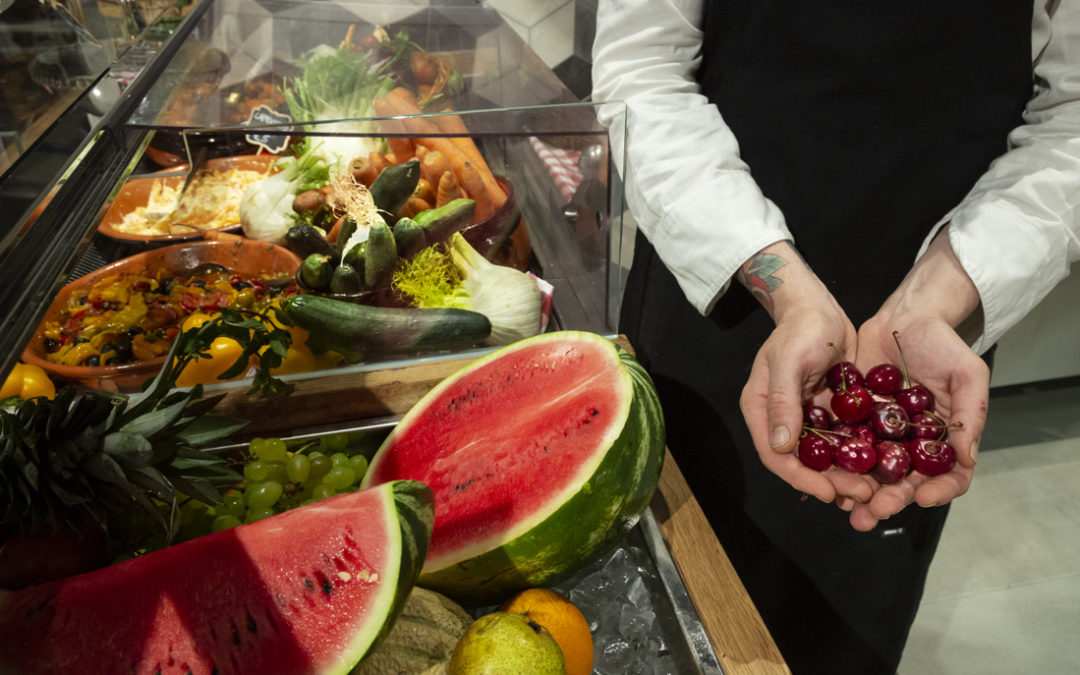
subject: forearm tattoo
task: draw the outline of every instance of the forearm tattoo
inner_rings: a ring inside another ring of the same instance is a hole
[[[773,304],[772,293],[784,282],[774,274],[787,265],[787,260],[777,255],[770,253],[758,253],[751,257],[740,269],[736,275],[737,280],[756,298],[771,315],[773,311]]]

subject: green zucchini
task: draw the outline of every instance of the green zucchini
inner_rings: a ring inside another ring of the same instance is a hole
[[[351,265],[343,262],[334,269],[329,284],[329,290],[334,293],[347,294],[359,293],[365,289],[363,278]]]
[[[390,227],[382,223],[377,223],[370,228],[364,260],[363,277],[366,285],[373,288],[377,288],[390,283],[398,257],[394,236]]]
[[[388,166],[380,172],[371,185],[370,192],[376,207],[384,216],[388,223],[392,222],[398,211],[402,208],[417,186],[421,174],[419,160],[414,158],[402,163]]]
[[[471,199],[459,198],[447,203],[440,207],[423,211],[414,216],[414,221],[426,230],[428,243],[442,242],[448,240],[452,234],[470,224],[475,210],[475,201]]]
[[[300,268],[300,278],[305,285],[314,290],[324,290],[329,287],[334,270],[334,266],[331,256],[319,253],[311,253],[304,260]]]
[[[285,246],[302,258],[306,258],[312,254],[320,254],[332,256],[336,255],[335,249],[315,227],[304,222],[290,227],[285,236]]]
[[[402,218],[393,226],[393,234],[399,258],[408,259],[427,246],[427,237],[425,229],[410,218]]]
[[[392,308],[368,306],[314,295],[300,294],[284,300],[283,309],[292,322],[310,332],[307,345],[316,353],[335,351],[354,363],[368,357],[463,348],[479,344],[491,334],[491,324],[487,317],[481,313],[455,308]]]

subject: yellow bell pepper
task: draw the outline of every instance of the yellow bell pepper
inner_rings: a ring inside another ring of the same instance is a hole
[[[217,378],[232,366],[243,351],[243,347],[236,340],[226,337],[218,337],[209,346],[209,357],[204,356],[190,362],[186,366],[177,377],[176,385],[180,387],[188,387],[197,384],[211,384],[223,381]],[[241,379],[245,373],[239,375],[233,379]]]
[[[16,363],[0,389],[0,400],[13,396],[17,396],[27,399],[43,396],[49,399],[54,398],[56,390],[55,386],[44,370],[37,366],[30,364]]]

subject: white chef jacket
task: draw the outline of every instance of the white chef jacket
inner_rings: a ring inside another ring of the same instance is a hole
[[[763,195],[739,154],[738,142],[716,108],[700,91],[694,76],[701,62],[703,0],[600,0],[593,54],[593,100],[614,103],[600,107],[601,123],[627,133],[611,133],[611,149],[616,166],[624,172],[626,199],[635,220],[694,307],[707,315],[743,262],[769,244],[793,238],[778,207]],[[1023,112],[1024,123],[1010,133],[1002,152],[963,200],[932,228],[917,255],[921,256],[934,235],[946,222],[952,249],[979,292],[984,318],[982,333],[971,346],[980,354],[989,348],[1070,273],[1070,263],[1080,259],[1080,0],[1035,0],[1032,27],[1033,96]]]

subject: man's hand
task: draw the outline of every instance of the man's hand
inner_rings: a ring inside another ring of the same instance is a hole
[[[936,238],[899,287],[887,300],[877,314],[859,328],[856,364],[863,372],[878,363],[906,364],[909,377],[927,387],[936,396],[935,410],[949,426],[949,442],[956,450],[958,463],[951,472],[931,478],[912,473],[898,484],[882,486],[866,505],[840,501],[843,508],[851,507],[851,525],[860,530],[870,530],[881,520],[896,514],[913,501],[924,507],[944,504],[965,493],[971,482],[979,441],[985,424],[988,404],[989,368],[957,334],[955,327],[977,310],[980,301],[977,290],[958,262],[944,232]]]
[[[761,460],[768,469],[797,489],[828,503],[840,497],[864,503],[870,500],[876,483],[864,476],[847,473],[833,467],[822,473],[803,466],[794,452],[801,432],[803,417],[803,402],[819,393],[824,374],[831,364],[841,359],[854,359],[856,334],[854,327],[828,291],[786,241],[768,246],[746,262],[737,275],[738,280],[754,294],[774,319],[776,327],[757,354],[740,400],[741,409]]]

